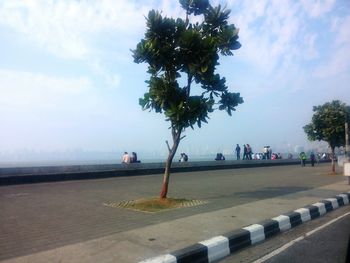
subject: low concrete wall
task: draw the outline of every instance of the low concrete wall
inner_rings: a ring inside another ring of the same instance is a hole
[[[131,176],[163,173],[165,164],[163,163],[136,163],[134,164],[119,164],[97,165],[80,165],[58,166],[15,167],[7,168],[0,168],[0,185],[32,183],[69,180],[94,179],[110,177]],[[171,172],[185,172],[211,170],[246,168],[285,165],[293,165],[301,163],[298,159],[286,160],[254,160],[226,161],[188,162],[184,163],[174,162],[172,166]]]

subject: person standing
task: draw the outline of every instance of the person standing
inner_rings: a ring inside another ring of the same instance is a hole
[[[247,144],[246,148],[247,146],[247,158],[248,160],[252,160],[252,150],[249,144]]]
[[[311,166],[314,167],[315,161],[316,160],[315,155],[313,152],[311,152],[310,157]]]
[[[301,166],[304,167],[305,167],[306,161],[307,156],[306,156],[305,152],[301,152],[300,154]]]
[[[263,159],[268,159],[268,146],[264,146],[263,151]]]
[[[237,144],[235,150],[237,158],[237,160],[240,160],[240,153],[241,149],[239,145],[240,144]]]
[[[317,164],[319,164],[321,159],[321,155],[322,154],[318,153],[316,155],[317,160],[316,158],[317,162]]]
[[[243,146],[244,150],[243,151],[243,160],[246,160],[247,158],[247,148],[245,144]]]
[[[271,159],[272,154],[272,150],[270,146],[268,146],[268,159]]]

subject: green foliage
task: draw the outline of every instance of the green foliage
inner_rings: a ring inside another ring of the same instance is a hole
[[[233,56],[232,51],[241,47],[238,41],[238,29],[232,24],[228,24],[230,10],[225,9],[220,6],[212,7],[207,0],[179,0],[180,4],[185,9],[186,20],[163,17],[160,12],[153,10],[149,11],[146,21],[147,27],[144,38],[137,45],[136,49],[132,50],[135,63],[147,63],[150,78],[147,82],[149,89],[139,101],[143,109],[153,110],[158,113],[164,113],[172,128],[179,132],[188,127],[193,128],[196,123],[200,128],[203,121],[207,123],[209,113],[213,112],[215,108],[226,111],[230,115],[243,100],[239,93],[233,93],[229,92],[225,79],[215,72],[219,59],[219,54],[226,56]],[[190,23],[188,15],[200,15],[204,18],[202,23]],[[194,86],[199,90],[192,95]]]
[[[307,135],[309,140],[314,141],[324,141],[328,142],[332,150],[336,147],[345,146],[345,124],[346,120],[350,121],[350,107],[338,100],[334,100],[336,101],[328,102],[322,105],[313,107],[314,115],[313,115],[311,123],[303,127],[304,130]]]
[[[207,0],[181,0],[179,1],[183,9],[185,9],[187,14],[189,15],[191,14],[198,15],[203,14],[208,7],[209,5],[209,1]]]

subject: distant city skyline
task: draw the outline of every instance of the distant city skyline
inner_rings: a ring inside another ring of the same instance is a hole
[[[73,149],[65,151],[42,151],[27,149],[26,150],[9,152],[0,152],[0,167],[16,166],[49,165],[60,165],[64,164],[68,165],[75,164],[87,164],[120,163],[123,152],[88,151],[83,149]],[[223,149],[211,150],[207,147],[201,148],[195,147],[193,148],[187,148],[183,150],[190,157],[190,161],[209,160],[213,160],[218,152],[223,153],[223,154],[227,160],[236,160],[235,147]],[[308,146],[294,145],[287,145],[287,147],[271,147],[273,153],[280,153],[284,159],[291,153],[294,158],[298,158],[300,151],[313,152],[320,152],[318,153],[331,152],[326,142],[312,142]],[[167,156],[167,152],[165,151],[144,151],[138,152],[138,157],[144,162],[163,162]],[[262,153],[263,151],[262,147],[253,147],[253,153]],[[181,151],[180,150],[174,160],[177,161],[177,157],[180,156]],[[243,148],[243,144],[239,145]]]
[[[171,0],[41,1],[12,1],[0,0],[0,38],[4,40],[0,42],[0,158],[6,159],[26,153],[67,153],[77,150],[83,152],[121,153],[125,151],[165,155],[167,150],[165,140],[171,140],[169,124],[162,115],[142,110],[137,101],[147,90],[146,79],[148,79],[146,66],[133,63],[131,51],[143,36],[146,28],[145,15],[152,9],[161,10],[164,16],[185,18],[185,14],[177,1]],[[230,22],[240,29],[239,38],[242,47],[235,52],[233,57],[221,58],[218,72],[226,78],[231,91],[240,92],[245,102],[237,107],[231,118],[224,112],[215,112],[210,117],[209,123],[193,130],[189,129],[185,131],[186,138],[181,142],[178,152],[188,152],[194,154],[232,151],[237,143],[241,145],[248,143],[257,151],[265,145],[270,145],[275,149],[293,149],[298,145],[310,150],[317,145],[308,141],[302,127],[311,121],[312,107],[338,98],[350,106],[350,2],[346,0],[283,0],[279,1],[218,0],[209,2],[213,5],[221,4],[231,10]]]

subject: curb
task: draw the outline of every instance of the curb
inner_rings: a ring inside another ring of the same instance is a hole
[[[193,263],[216,262],[243,248],[253,245],[281,232],[291,229],[303,223],[317,218],[342,206],[349,204],[350,196],[350,191],[348,192],[337,195],[332,198],[325,199],[311,205],[309,205],[264,221],[218,236],[212,238],[173,252],[169,254],[159,256],[141,261],[140,263]]]

